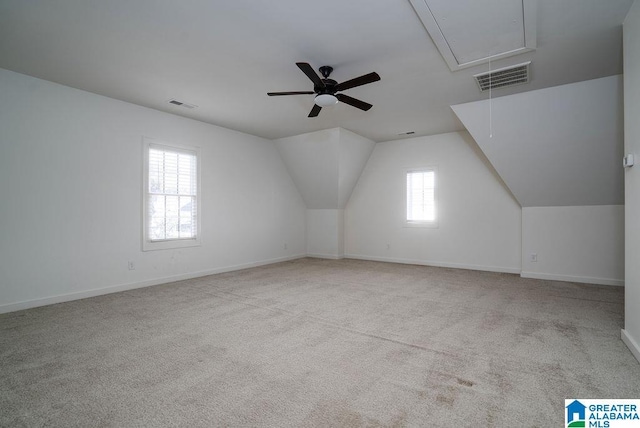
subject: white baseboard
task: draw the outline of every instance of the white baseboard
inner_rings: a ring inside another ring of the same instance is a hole
[[[42,298],[0,305],[0,314],[42,306],[87,298],[101,295],[130,290],[221,273],[261,266],[308,257],[337,260],[345,258],[386,262],[472,270],[518,274],[525,278],[585,283],[606,285],[623,286],[624,280],[583,277],[527,272],[520,272],[520,269],[495,266],[474,265],[400,258],[370,256],[354,254],[348,254],[341,256],[330,254],[321,254],[309,253],[264,260],[194,272],[147,280],[139,282],[121,284]],[[637,358],[638,345],[629,338],[630,343],[625,340],[623,331],[623,339]],[[635,346],[636,352],[631,348]]]
[[[621,329],[621,338],[624,343],[625,343],[632,353],[636,359],[640,362],[640,347],[630,335],[629,337],[629,335],[625,329]]]
[[[244,269],[304,258],[306,254],[288,256],[229,266],[216,268],[194,272],[175,275],[132,283],[128,283],[87,290],[53,296],[37,299],[19,302],[0,305],[0,314],[48,305],[60,303],[114,293],[178,281]]]
[[[605,285],[620,286],[624,286],[624,280],[620,279],[614,279],[590,277],[575,276],[554,274],[550,274],[521,271],[521,277],[526,278],[571,282]]]
[[[386,257],[369,256],[365,255],[351,254],[346,254],[345,258],[364,260],[387,262],[405,264],[419,265],[450,268],[485,271],[494,272],[505,273],[520,274],[520,268],[514,268],[465,264],[443,262],[423,260]]]
[[[337,260],[342,259],[345,257],[332,254],[309,253],[306,256],[306,257],[317,258],[328,259]]]

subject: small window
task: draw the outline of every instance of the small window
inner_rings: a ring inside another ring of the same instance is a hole
[[[199,174],[199,149],[159,144],[153,140],[145,139],[144,173],[144,196],[143,225],[144,229],[143,250],[166,249],[200,245]]]
[[[412,226],[418,226],[433,227],[437,226],[435,188],[435,169],[424,169],[422,170],[416,170],[408,171],[406,176],[407,184],[407,199],[406,224]]]

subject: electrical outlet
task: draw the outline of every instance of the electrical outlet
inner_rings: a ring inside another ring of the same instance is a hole
[[[285,250],[289,249],[288,248],[288,247],[287,243],[284,243],[283,248]]]
[[[530,262],[536,262],[538,261],[537,254],[538,253],[532,253],[530,256]]]
[[[386,249],[389,250],[390,250],[391,247],[389,243],[386,244]]]
[[[133,261],[129,261],[128,264],[128,269],[131,270],[135,270],[135,265]]]

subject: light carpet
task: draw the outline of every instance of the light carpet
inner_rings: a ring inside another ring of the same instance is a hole
[[[322,260],[309,258],[0,315],[0,426],[120,427],[139,426],[399,427],[406,426],[458,427],[475,425],[492,427],[559,426],[564,422],[564,398],[640,398],[640,365],[621,341],[624,288],[524,279],[516,275],[352,260]]]

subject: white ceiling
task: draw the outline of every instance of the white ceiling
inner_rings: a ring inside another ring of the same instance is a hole
[[[334,128],[275,140],[276,145],[286,166],[308,209],[344,209],[359,178],[375,146],[375,142],[341,128]]]
[[[487,2],[472,0],[409,0],[433,41],[452,71],[479,65],[531,51],[536,48],[537,14],[537,0],[494,0]]]
[[[398,133],[415,130],[415,135],[428,135],[464,129],[448,106],[484,99],[489,95],[480,93],[472,75],[489,69],[486,65],[451,72],[407,0],[325,0],[318,2],[295,0],[259,1],[251,0],[0,0],[0,67],[129,102],[166,111],[272,139],[340,126],[376,141],[399,139]],[[494,97],[622,73],[621,23],[634,0],[538,0],[536,51],[492,63],[493,69],[532,60],[532,83],[494,91]],[[344,92],[374,105],[368,113],[343,104],[323,109],[318,118],[306,118],[313,104],[312,96],[267,97],[265,92],[312,90],[311,82],[294,64],[299,61],[335,67],[331,77],[340,82],[375,70],[383,80]],[[174,98],[200,107],[192,110],[171,106],[167,101]],[[503,5],[505,0],[483,0],[487,14],[495,14],[491,7]]]
[[[521,1],[505,0],[495,0],[491,2],[497,6],[494,14],[485,14],[486,8],[483,2],[475,0],[458,0],[454,2],[447,0],[430,0],[429,4],[440,29],[446,38],[459,63],[465,63],[521,48],[525,45],[524,34],[523,9]],[[479,18],[485,16],[486,20],[481,22]],[[460,8],[455,4],[460,2]]]

